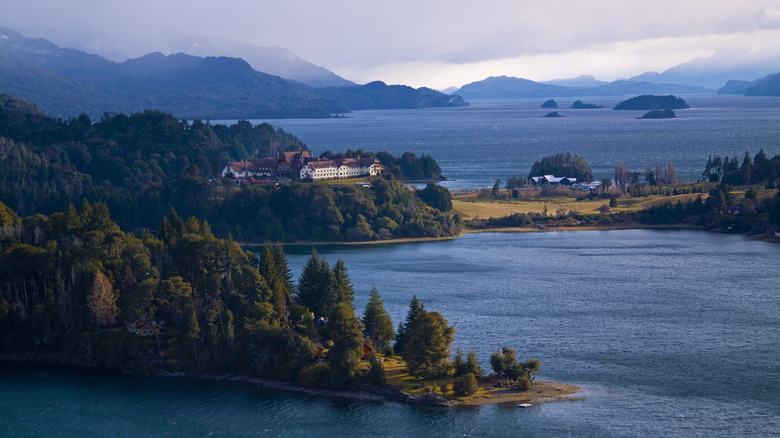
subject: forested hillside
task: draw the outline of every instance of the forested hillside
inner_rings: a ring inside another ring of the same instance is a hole
[[[326,269],[325,278],[318,278],[316,284],[328,305],[317,309],[316,317],[329,317],[328,328],[315,329],[312,314],[296,299],[290,271],[281,247],[266,245],[259,257],[242,250],[234,241],[215,239],[207,224],[191,217],[185,220],[172,211],[163,221],[157,236],[147,233],[138,237],[122,232],[112,220],[105,205],[84,203],[79,210],[71,207],[66,212],[21,219],[12,211],[0,203],[0,355],[24,360],[114,368],[137,373],[185,374],[234,373],[321,386],[348,387],[356,386],[364,336],[352,305],[353,289],[342,261],[331,270],[324,261],[317,266]],[[314,342],[337,342],[326,364]],[[314,365],[326,371],[313,378],[304,371]]]
[[[233,180],[214,177],[228,160],[270,156],[272,151],[305,150],[306,146],[294,136],[267,124],[256,125],[243,121],[231,126],[213,125],[196,120],[190,123],[157,111],[147,111],[130,115],[107,114],[95,124],[85,115],[65,121],[50,118],[28,102],[0,94],[0,200],[23,216],[65,211],[70,204],[79,205],[83,199],[105,203],[123,230],[155,229],[172,206],[182,214],[208,221],[217,235],[255,242],[267,241],[318,240],[326,241],[387,239],[397,237],[435,237],[456,235],[460,230],[457,218],[427,206],[390,173],[386,177],[372,180],[371,188],[295,183],[284,185],[236,185]],[[402,172],[442,172],[430,157],[406,154],[400,159],[378,153],[389,165],[398,162],[396,176],[403,177]]]

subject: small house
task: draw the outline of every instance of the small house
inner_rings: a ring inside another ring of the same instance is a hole
[[[148,320],[143,317],[141,317],[131,323],[128,323],[127,326],[128,331],[134,334],[141,336],[158,335],[162,326],[158,324],[152,320]]]
[[[374,350],[374,348],[366,343],[363,343],[362,348],[362,355],[361,359],[364,360],[368,360]]]

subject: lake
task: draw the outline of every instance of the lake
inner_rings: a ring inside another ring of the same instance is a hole
[[[777,436],[780,429],[780,246],[737,236],[696,231],[624,230],[510,234],[506,233],[471,234],[455,240],[420,243],[316,247],[332,266],[339,258],[345,261],[356,290],[355,306],[361,314],[373,284],[377,286],[396,325],[405,315],[411,296],[416,294],[429,310],[440,311],[456,329],[455,347],[476,350],[483,367],[489,368],[488,355],[505,345],[517,349],[518,359],[537,358],[543,362],[539,378],[581,385],[581,401],[547,403],[527,409],[505,406],[447,409],[384,403],[361,403],[267,392],[243,385],[172,378],[143,378],[93,371],[3,364],[0,370],[0,436],[56,435],[61,436],[487,436]],[[311,252],[309,247],[286,248],[296,278]]]
[[[442,185],[454,190],[490,187],[498,179],[504,182],[511,176],[527,177],[533,163],[548,155],[568,152],[584,157],[597,179],[613,178],[615,167],[622,161],[633,171],[643,172],[649,163],[654,171],[657,160],[664,167],[670,161],[674,162],[680,181],[695,181],[701,178],[709,155],[738,156],[741,163],[746,150],[753,156],[763,147],[769,157],[780,154],[780,98],[707,95],[683,96],[692,108],[675,111],[678,118],[663,120],[638,120],[646,111],[615,111],[610,109],[627,97],[604,97],[580,98],[585,102],[603,105],[602,109],[574,110],[568,108],[576,98],[556,98],[562,118],[544,118],[550,110],[539,107],[546,99],[523,99],[500,101],[473,101],[470,107],[409,110],[384,110],[358,111],[343,118],[326,119],[252,120],[253,123],[268,122],[296,135],[317,155],[327,150],[342,152],[348,150],[387,151],[397,157],[407,151],[434,156],[449,180]],[[212,122],[232,124],[234,120]]]

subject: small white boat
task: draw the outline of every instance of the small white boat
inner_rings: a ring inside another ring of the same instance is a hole
[[[532,404],[528,403],[521,403],[523,404],[518,404],[518,407],[523,408],[528,408],[533,406]]]

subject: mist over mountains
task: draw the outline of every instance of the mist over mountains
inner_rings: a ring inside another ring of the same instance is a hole
[[[168,32],[155,36],[157,43],[155,51],[170,54],[181,53],[201,57],[219,56],[241,58],[251,65],[254,70],[281,77],[314,87],[332,87],[351,86],[356,84],[326,69],[305,60],[283,47],[264,47],[249,43],[235,41],[228,38],[213,36],[207,37],[191,35],[179,32]],[[85,23],[64,23],[59,27],[43,29],[33,33],[44,32],[42,37],[60,47],[67,47],[100,56],[116,63],[120,63],[147,54],[130,55],[122,51],[128,47],[115,47],[104,34]]]
[[[630,78],[631,81],[647,81],[657,83],[674,83],[684,85],[700,86],[713,89],[720,89],[730,80],[740,80],[751,81],[776,72],[780,71],[780,58],[774,57],[746,59],[731,55],[721,54],[716,54],[705,58],[697,58],[690,61],[668,69],[663,72],[647,72]]]
[[[353,109],[382,108],[417,108],[433,106],[461,106],[466,104],[463,100],[427,89],[415,89],[403,86],[385,87],[377,92],[377,86],[352,86],[320,89],[255,70],[244,59],[225,57],[201,57],[180,53],[172,55],[153,53],[119,63],[78,50],[61,48],[44,39],[30,39],[8,28],[0,28],[0,91],[30,100],[51,115],[59,117],[73,117],[83,112],[97,119],[105,112],[131,113],[147,109],[156,109],[186,118],[274,118],[327,117],[334,114],[344,114]]]
[[[0,92],[26,98],[56,117],[73,117],[82,111],[97,119],[105,112],[129,113],[154,108],[185,118],[275,118],[326,117],[352,110],[441,107],[467,105],[464,99],[491,99],[645,95],[650,94],[689,94],[712,93],[758,95],[777,95],[776,79],[760,77],[780,70],[780,59],[731,59],[722,55],[696,59],[661,72],[647,72],[625,80],[605,82],[588,75],[540,82],[515,77],[495,76],[441,92],[425,88],[415,88],[376,81],[361,86],[300,58],[283,47],[263,47],[219,37],[201,38],[180,34],[161,42],[161,49],[171,55],[155,52],[128,60],[109,44],[107,39],[87,29],[73,34],[69,40],[75,45],[106,56],[59,46],[43,38],[29,38],[11,29],[0,27]]]

